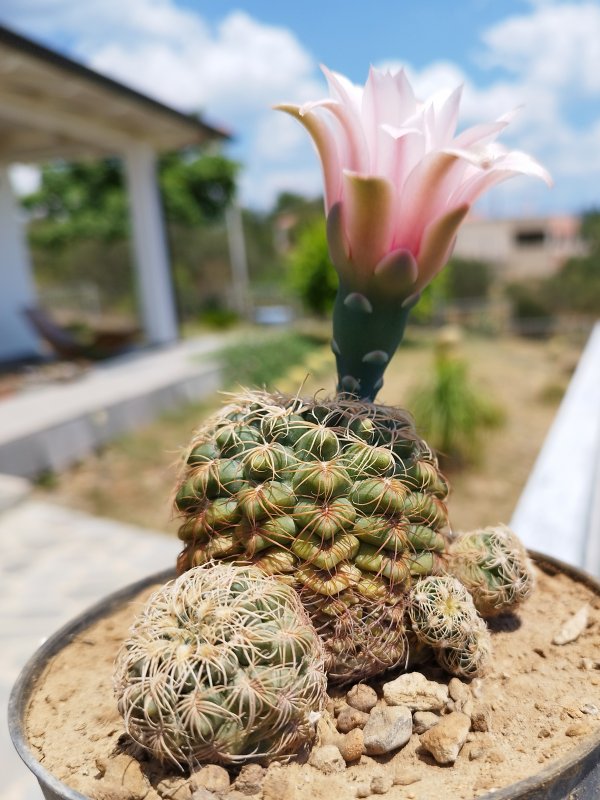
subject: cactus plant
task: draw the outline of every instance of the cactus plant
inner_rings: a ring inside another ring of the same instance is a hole
[[[487,618],[514,609],[530,595],[534,587],[534,576],[532,564],[523,545],[515,534],[506,525],[498,525],[457,535],[450,541],[448,570],[470,591],[479,614]]]
[[[343,681],[374,674],[406,660],[405,611],[407,592],[419,576],[440,573],[445,569],[448,523],[445,502],[448,486],[429,447],[417,436],[409,416],[397,409],[343,398],[327,401],[307,401],[259,392],[246,392],[201,427],[192,440],[174,502],[183,519],[178,535],[186,543],[178,562],[180,572],[218,557],[256,564],[266,573],[279,575],[297,588],[312,620],[326,642],[330,677]]]
[[[253,568],[220,563],[196,568],[156,591],[134,624],[117,657],[114,680],[118,706],[130,736],[161,761],[192,765],[203,761],[233,763],[251,760],[267,761],[296,753],[314,737],[314,720],[325,704],[324,648],[293,589]]]
[[[324,171],[328,247],[340,280],[333,312],[332,349],[336,357],[338,396],[332,400],[306,401],[263,392],[244,392],[195,434],[176,492],[175,509],[184,518],[178,533],[185,545],[178,562],[179,572],[217,558],[253,564],[297,588],[316,628],[326,641],[328,675],[337,681],[359,680],[410,660],[407,609],[413,585],[419,578],[446,574],[449,529],[445,501],[449,490],[431,450],[419,436],[406,412],[374,403],[386,368],[402,338],[410,310],[449,257],[457,230],[480,193],[497,181],[520,172],[550,180],[546,170],[526,155],[505,151],[492,141],[506,122],[469,130],[453,140],[458,104],[456,91],[443,102],[418,103],[405,75],[371,70],[364,92],[341,76],[325,71],[333,97],[301,107],[289,104],[278,106],[305,126],[314,140]],[[463,674],[479,670],[486,651],[485,629],[471,602],[473,625],[459,642],[450,641],[438,650],[449,666]]]
[[[452,674],[468,677],[482,676],[488,666],[491,649],[490,634],[478,613],[472,597],[460,581],[452,576],[429,576],[418,581],[411,592],[408,608],[412,631],[420,643],[431,647],[439,664]]]

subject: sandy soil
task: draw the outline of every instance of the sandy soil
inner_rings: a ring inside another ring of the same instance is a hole
[[[538,588],[518,616],[501,618],[493,625],[493,669],[477,686],[478,701],[491,711],[491,731],[471,733],[454,766],[438,766],[422,749],[415,733],[405,747],[389,758],[363,757],[338,774],[326,775],[307,763],[270,767],[255,800],[328,800],[355,796],[355,786],[379,773],[394,776],[412,774],[409,785],[393,785],[385,795],[389,800],[447,798],[462,800],[484,796],[490,788],[505,786],[531,775],[600,735],[600,673],[597,662],[600,643],[600,597],[563,574],[551,575],[538,570]],[[53,659],[41,677],[29,709],[27,728],[30,741],[46,768],[71,787],[97,800],[156,800],[160,797],[186,798],[190,796],[185,777],[162,771],[153,760],[136,758],[124,743],[124,730],[112,695],[111,678],[113,658],[147,592],[117,613],[87,629]],[[551,643],[562,623],[588,602],[590,606],[589,625],[576,641],[560,646]],[[243,795],[234,789],[230,794],[231,800],[242,800]]]

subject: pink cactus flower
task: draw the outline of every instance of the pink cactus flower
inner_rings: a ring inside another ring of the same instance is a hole
[[[474,202],[489,188],[517,174],[536,176],[551,185],[549,173],[536,161],[525,153],[508,150],[494,141],[496,137],[511,121],[513,114],[505,114],[493,122],[475,125],[456,135],[461,87],[421,102],[417,100],[404,70],[394,73],[371,68],[365,89],[352,84],[348,79],[323,67],[332,97],[300,105],[283,104],[276,107],[299,119],[311,135],[322,163],[330,252],[341,279],[348,287],[379,287],[393,292],[397,300],[413,298],[431,281],[449,259],[458,229]]]

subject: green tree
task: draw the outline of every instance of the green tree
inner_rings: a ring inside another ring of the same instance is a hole
[[[54,163],[43,168],[40,189],[22,200],[32,217],[29,232],[37,278],[42,286],[72,285],[85,281],[97,287],[104,309],[132,311],[134,306],[133,278],[129,242],[129,212],[122,162],[112,159],[69,163]],[[190,150],[161,156],[158,171],[180,307],[186,317],[194,317],[208,289],[222,288],[229,274],[227,240],[222,214],[235,193],[238,164],[219,154],[206,154],[195,148]]]
[[[335,298],[338,284],[337,275],[330,259],[324,221],[320,218],[314,222],[308,224],[299,231],[297,242],[290,255],[289,260],[290,268],[289,273],[291,286],[308,310],[318,315],[325,315],[331,311]]]

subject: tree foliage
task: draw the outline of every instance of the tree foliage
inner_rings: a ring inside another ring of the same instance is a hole
[[[129,232],[129,210],[122,163],[117,158],[101,160],[51,164],[43,167],[41,185],[38,191],[25,197],[22,202],[32,215],[30,230],[31,242],[40,246],[60,249],[70,243],[87,239],[109,242],[125,238]],[[238,165],[221,155],[208,155],[193,151],[165,155],[159,160],[158,173],[166,219],[179,225],[194,226],[219,218],[234,195]]]
[[[321,218],[304,226],[299,232],[297,242],[289,257],[290,269],[289,273],[291,285],[308,310],[318,315],[324,315],[331,311],[336,295],[338,282],[336,272],[330,260],[324,222]]]

